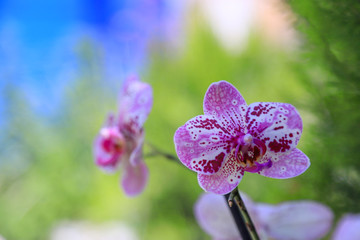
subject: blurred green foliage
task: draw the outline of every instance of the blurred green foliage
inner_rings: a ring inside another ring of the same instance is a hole
[[[331,206],[338,216],[342,213],[349,212],[360,212],[358,201],[360,197],[360,174],[360,163],[359,159],[360,153],[359,127],[360,119],[360,73],[358,69],[360,64],[360,49],[358,44],[360,37],[360,1],[314,1],[307,0],[303,1],[291,1],[292,8],[299,15],[298,28],[305,34],[306,42],[299,69],[303,73],[302,78],[303,83],[312,96],[312,101],[308,102],[308,107],[316,116],[317,122],[312,129],[313,136],[307,144],[308,153],[313,160],[312,164],[313,174],[309,175],[308,187],[316,187],[315,198],[324,202]]]
[[[360,74],[357,70],[360,61],[358,41],[360,32],[359,17],[359,3],[303,0],[290,2],[295,12],[300,15],[298,27],[304,34],[305,43],[301,52],[288,52],[275,48],[270,48],[258,37],[253,34],[245,51],[237,56],[230,55],[218,45],[209,31],[195,20],[189,28],[186,50],[175,58],[161,53],[161,46],[154,46],[149,67],[139,74],[143,80],[149,82],[154,88],[154,106],[146,125],[146,141],[164,151],[175,155],[173,137],[175,130],[191,118],[202,113],[202,101],[206,90],[213,81],[226,80],[234,84],[242,94],[247,102],[264,101],[287,102],[296,106],[303,117],[304,131],[299,147],[310,157],[312,164],[309,170],[297,178],[285,180],[270,179],[254,174],[246,174],[239,186],[240,190],[249,194],[255,201],[272,203],[300,199],[313,199],[329,205],[335,212],[337,217],[346,212],[359,212],[360,161],[358,161],[360,141],[359,80]],[[48,239],[52,228],[61,220],[86,220],[97,223],[114,220],[122,221],[135,228],[141,239],[208,239],[194,220],[193,205],[202,191],[198,185],[195,174],[178,163],[167,160],[160,156],[145,158],[150,170],[150,181],[144,193],[136,198],[127,198],[119,187],[119,174],[105,175],[93,165],[92,142],[109,111],[116,111],[117,93],[104,81],[99,54],[93,45],[84,43],[79,52],[79,58],[82,63],[79,77],[68,89],[57,115],[45,118],[31,111],[22,94],[23,90],[9,83],[5,90],[7,109],[5,116],[7,120],[0,141],[0,233],[8,239]],[[145,156],[151,153],[151,148],[145,145]]]

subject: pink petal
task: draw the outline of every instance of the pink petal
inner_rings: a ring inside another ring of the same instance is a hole
[[[143,156],[142,152],[144,139],[144,133],[143,131],[135,136],[134,137],[134,142],[135,146],[133,150],[130,155],[129,162],[134,166],[135,166],[141,162],[142,160],[143,162]]]
[[[263,225],[267,225],[271,218],[271,216],[275,210],[276,206],[276,205],[267,204],[263,203],[257,203],[253,205],[256,212],[257,216],[259,220],[259,221],[263,223]]]
[[[245,132],[245,115],[247,107],[245,100],[239,92],[234,86],[229,83],[225,81],[219,81],[221,82],[212,83],[208,89],[205,95],[203,106],[205,115],[211,115],[215,117],[222,126],[226,127],[227,132],[232,135],[235,136],[239,134],[239,132]]]
[[[230,150],[229,145],[226,141],[229,137],[225,133],[222,127],[213,116],[200,115],[200,116],[195,117],[187,122],[177,130],[174,137],[174,141],[177,154],[181,162],[190,169],[199,173],[206,174],[212,174],[218,172]]]
[[[134,76],[130,76],[124,84],[122,93],[120,94],[119,107],[119,123],[122,128],[124,127],[128,130],[132,132],[138,132],[142,127],[147,118],[147,117],[151,110],[153,101],[152,89],[150,85],[146,83],[140,81]]]
[[[195,204],[194,209],[195,216],[201,228],[213,238],[216,239],[241,239],[238,231],[229,209],[226,205],[227,204],[224,196],[208,193],[201,195],[201,196]]]
[[[295,202],[292,202],[280,204],[269,209],[265,204],[265,208],[261,207],[261,204],[258,208],[259,216],[260,221],[266,224],[267,233],[269,237],[280,240],[302,240],[306,239],[307,240],[319,239],[326,235],[330,229],[331,225],[332,225],[333,215],[332,211],[326,206],[316,202],[308,201],[299,201]],[[265,214],[261,214],[264,209]]]
[[[296,148],[296,146],[300,138],[302,131],[302,121],[300,116],[296,109],[292,105],[284,103],[260,102],[250,104],[246,116],[246,122],[249,133],[254,137],[264,142],[267,148],[267,153],[272,155],[279,154],[285,154]]]
[[[141,161],[138,165],[134,166],[130,164],[126,164],[123,175],[122,182],[122,186],[126,195],[132,197],[133,197],[141,193],[144,189],[147,183],[148,179],[148,175],[149,175],[147,167],[143,161]]]
[[[244,172],[243,168],[238,163],[235,159],[233,154],[230,154],[226,161],[224,165],[217,173],[210,175],[198,174],[198,181],[201,187],[206,191],[214,193],[223,195],[228,193],[235,189],[241,180],[242,176],[243,176]]]
[[[343,217],[342,217],[337,226],[333,234],[332,240],[356,240],[360,239],[360,214],[348,214]]]
[[[302,152],[298,149],[294,149],[287,155],[279,155],[281,156],[271,158],[272,166],[269,168],[265,168],[258,173],[262,175],[271,178],[283,179],[295,177],[301,174],[307,170],[310,165],[310,161],[308,157]]]

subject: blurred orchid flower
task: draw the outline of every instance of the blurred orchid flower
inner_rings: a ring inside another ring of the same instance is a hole
[[[176,152],[181,162],[190,169],[198,173],[198,181],[203,190],[219,194],[227,194],[237,187],[245,171],[262,175],[268,177],[282,179],[295,177],[305,172],[310,165],[309,158],[296,147],[302,132],[302,120],[294,106],[285,103],[265,102],[255,102],[248,106],[239,91],[232,85],[224,80],[210,85],[205,95],[203,104],[204,114],[192,118],[177,130],[174,137]]]
[[[152,89],[150,85],[139,81],[136,77],[129,77],[126,81],[120,96],[119,114],[117,116],[109,115],[105,124],[96,138],[94,144],[94,149],[95,163],[102,169],[107,172],[114,172],[118,167],[122,165],[123,171],[122,186],[125,192],[129,196],[136,196],[142,192],[148,180],[148,170],[143,160],[142,149],[144,138],[144,132],[143,125],[152,107]]]
[[[326,235],[330,229],[333,218],[333,213],[329,208],[319,203],[312,201],[299,201],[285,202],[277,205],[273,205],[253,203],[250,198],[243,193],[241,195],[258,232],[260,239],[295,240],[313,240],[318,239]],[[195,216],[201,228],[215,239],[230,240],[240,240],[241,238],[237,228],[233,220],[231,213],[223,196],[210,193],[204,193],[198,200],[194,207]]]
[[[297,240],[312,240],[321,238],[328,233],[332,224],[333,214],[329,208],[322,204],[312,201],[303,200],[301,201],[294,201],[281,203],[277,205],[261,204],[256,204],[256,212],[259,221],[265,229],[265,231],[269,237],[280,240],[286,240],[290,239]]]
[[[360,239],[360,214],[348,214],[343,217],[340,220],[333,234],[332,239],[335,240],[356,240]]]

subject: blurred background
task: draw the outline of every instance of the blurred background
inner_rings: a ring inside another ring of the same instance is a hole
[[[195,173],[176,163],[159,156],[145,158],[151,172],[148,186],[140,196],[133,198],[126,197],[119,185],[119,173],[107,175],[95,167],[92,152],[92,144],[108,112],[116,110],[119,90],[127,74],[136,73],[144,81],[152,85],[154,93],[153,109],[145,125],[146,141],[166,152],[174,154],[173,135],[176,129],[192,117],[202,114],[202,104],[205,91],[212,82],[226,80],[235,85],[249,104],[256,101],[288,102],[297,107],[303,119],[304,131],[298,147],[310,157],[312,166],[304,174],[293,179],[283,180],[270,179],[254,174],[246,174],[239,186],[240,190],[247,193],[254,201],[274,204],[291,200],[310,199],[326,204],[334,211],[336,220],[346,213],[359,213],[360,181],[360,73],[358,69],[360,62],[360,3],[356,1],[320,1],[308,0],[283,2],[278,0],[53,0],[0,0],[0,235],[7,239],[18,240],[37,239],[210,239],[200,228],[194,219],[193,205],[203,191],[198,185]],[[145,155],[151,151],[145,145]]]

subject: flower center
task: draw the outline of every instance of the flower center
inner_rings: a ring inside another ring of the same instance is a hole
[[[259,163],[262,158],[265,154],[266,150],[266,147],[264,143],[256,138],[253,138],[253,136],[249,134],[247,134],[238,138],[237,145],[235,151],[236,159],[246,171],[248,171],[252,172],[256,170],[257,171]]]
[[[102,146],[103,150],[110,154],[120,154],[124,151],[125,147],[125,140],[123,136],[117,129],[113,128],[109,129],[104,129],[101,133],[103,137]]]

